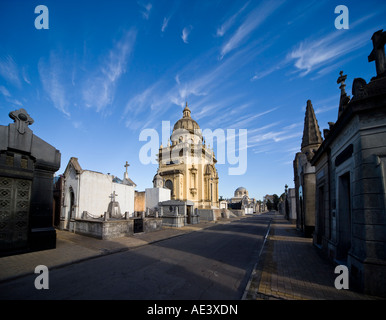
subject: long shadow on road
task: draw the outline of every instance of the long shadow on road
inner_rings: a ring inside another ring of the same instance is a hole
[[[67,266],[51,270],[49,274],[49,290],[35,290],[34,282],[37,275],[31,275],[0,284],[0,299],[6,300],[13,299],[68,299],[72,300],[81,299],[105,299],[154,300],[167,299],[192,300],[215,299],[219,300],[240,299],[242,295],[257,257],[264,233],[264,218],[248,217],[248,218],[222,225],[218,225],[205,229],[122,252],[99,257]]]

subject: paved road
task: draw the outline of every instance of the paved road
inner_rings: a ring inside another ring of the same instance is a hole
[[[256,262],[268,224],[270,216],[253,216],[226,224],[222,224],[127,251],[100,257],[49,271],[49,290],[35,290],[34,282],[37,275],[28,276],[0,284],[0,299],[147,299],[182,299],[186,300],[211,299],[225,300],[230,299],[240,299],[243,294],[252,270]]]

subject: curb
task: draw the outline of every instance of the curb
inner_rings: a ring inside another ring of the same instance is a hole
[[[242,297],[241,300],[247,300],[247,298],[246,298],[249,292],[250,287],[253,281],[254,276],[257,274],[257,267],[260,261],[261,256],[265,247],[266,242],[270,233],[271,227],[271,223],[274,218],[270,218],[267,228],[267,231],[264,237],[263,243],[258,256],[257,261],[254,266],[253,268],[247,284]]]

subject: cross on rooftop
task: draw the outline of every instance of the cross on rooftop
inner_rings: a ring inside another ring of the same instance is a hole
[[[370,62],[375,61],[377,75],[379,76],[385,74],[386,72],[386,66],[385,51],[384,47],[386,43],[386,32],[385,32],[381,29],[373,34],[372,38],[371,38],[373,42],[373,49],[369,56],[368,57],[368,61]]]
[[[127,174],[127,169],[130,165],[126,160],[126,164],[123,166],[126,168],[126,172]]]
[[[9,113],[9,117],[15,121],[17,129],[20,134],[24,134],[28,125],[30,125],[34,123],[34,121],[29,115],[25,109],[21,108],[21,109],[16,110]]]
[[[115,197],[119,195],[115,193],[115,191],[108,197],[111,198],[112,203],[113,202],[115,202]]]
[[[340,87],[342,93],[345,93],[345,86],[346,88],[345,80],[347,79],[347,75],[343,75],[343,71],[340,71],[340,76],[337,80],[337,83],[342,85]]]

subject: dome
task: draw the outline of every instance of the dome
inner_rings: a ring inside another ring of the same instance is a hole
[[[154,177],[153,180],[153,187],[156,188],[162,188],[163,186],[163,179],[160,175],[158,170],[157,173]]]
[[[191,115],[191,112],[186,102],[186,106],[183,111],[183,117],[176,122],[173,128],[173,133],[178,130],[181,129],[189,131],[189,133],[198,135],[198,136],[202,137],[201,130],[197,122],[191,118],[190,113]]]
[[[246,195],[248,196],[248,192],[246,188],[242,187],[238,187],[235,191],[234,193],[234,197],[244,197],[242,196]]]

